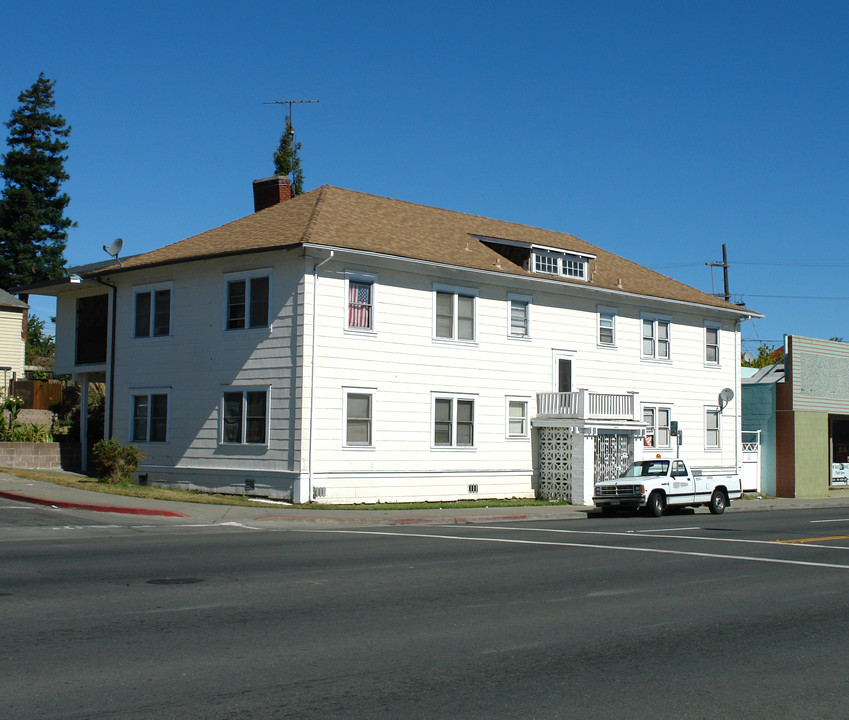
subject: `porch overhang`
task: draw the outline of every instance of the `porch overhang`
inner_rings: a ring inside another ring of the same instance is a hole
[[[538,417],[532,419],[531,426],[535,428],[569,428],[585,437],[595,436],[601,434],[627,434],[636,438],[641,438],[645,436],[648,425],[641,421],[626,419],[588,419],[568,418]]]

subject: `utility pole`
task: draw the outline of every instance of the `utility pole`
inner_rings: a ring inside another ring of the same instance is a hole
[[[722,243],[722,263],[713,263],[709,262],[705,265],[712,267],[723,267],[724,289],[723,297],[725,301],[730,302],[730,292],[729,288],[728,265],[727,259],[726,244]]]

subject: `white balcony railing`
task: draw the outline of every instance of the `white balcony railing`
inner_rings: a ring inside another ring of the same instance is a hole
[[[635,391],[622,394],[589,392],[586,388],[574,392],[558,393],[537,393],[537,413],[539,417],[582,419],[638,420],[636,413],[638,409]]]

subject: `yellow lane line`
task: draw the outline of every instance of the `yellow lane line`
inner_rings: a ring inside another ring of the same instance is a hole
[[[844,535],[842,536],[834,536],[810,538],[794,539],[785,540],[777,539],[773,542],[792,544],[797,544],[813,542],[835,540],[849,539],[849,535]]]

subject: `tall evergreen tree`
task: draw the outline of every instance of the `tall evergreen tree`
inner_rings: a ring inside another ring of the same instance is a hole
[[[6,288],[60,277],[66,262],[64,256],[68,229],[77,225],[64,214],[70,199],[68,195],[60,192],[61,183],[69,178],[64,166],[70,128],[62,116],[53,112],[55,105],[53,94],[55,82],[47,79],[42,72],[34,84],[18,96],[19,106],[5,125],[9,130],[7,141],[9,149],[0,160],[0,176],[5,181],[0,202],[0,287]]]
[[[276,175],[291,175],[292,197],[303,194],[303,174],[300,163],[299,153],[301,146],[300,142],[294,143],[294,131],[291,123],[291,119],[287,117],[286,124],[277,149],[273,157]]]

